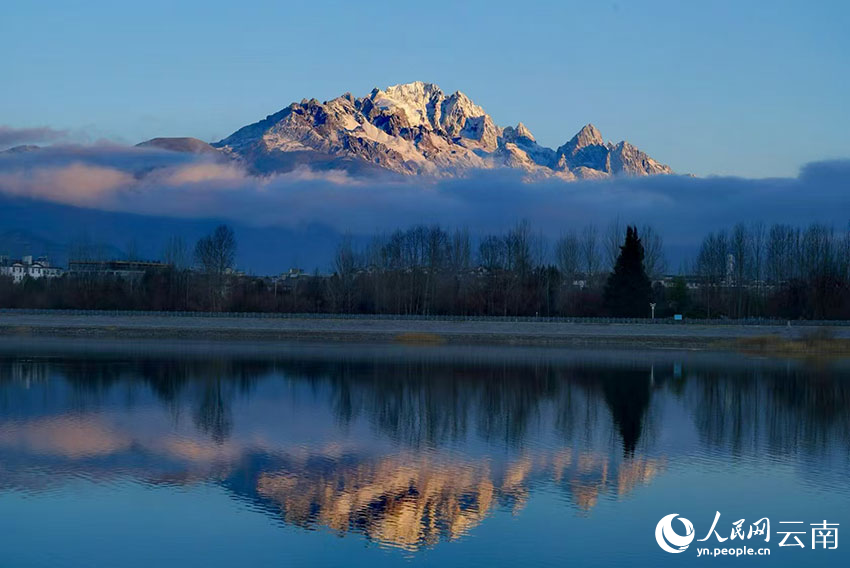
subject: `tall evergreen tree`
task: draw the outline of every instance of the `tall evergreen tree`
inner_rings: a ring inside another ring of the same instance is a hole
[[[646,273],[644,265],[644,249],[637,232],[637,228],[631,226],[627,228],[625,243],[620,248],[620,252],[613,271],[609,276],[604,289],[604,299],[606,309],[611,316],[620,317],[646,317],[650,309],[649,305],[651,298],[651,283]]]

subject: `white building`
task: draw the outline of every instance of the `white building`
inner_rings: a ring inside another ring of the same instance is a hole
[[[0,257],[0,276],[7,276],[12,278],[15,284],[21,283],[27,276],[34,279],[43,278],[52,278],[62,276],[62,270],[56,267],[52,267],[46,257],[40,257],[34,261],[32,256],[25,256],[19,260],[10,260],[6,257]]]

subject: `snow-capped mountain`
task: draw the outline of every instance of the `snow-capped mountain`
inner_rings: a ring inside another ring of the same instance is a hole
[[[348,93],[327,102],[305,99],[236,132],[211,146],[243,163],[256,175],[290,170],[302,165],[323,169],[343,169],[356,173],[380,169],[406,174],[454,175],[466,170],[505,167],[518,168],[537,176],[558,176],[566,179],[603,177],[616,174],[641,175],[673,173],[669,167],[656,161],[627,142],[606,143],[597,129],[589,124],[557,150],[540,146],[525,124],[500,128],[487,113],[460,91],[447,96],[436,84],[415,82],[375,90],[359,99]],[[185,151],[205,151],[208,147],[182,140],[171,145],[167,139],[155,139],[144,144]]]

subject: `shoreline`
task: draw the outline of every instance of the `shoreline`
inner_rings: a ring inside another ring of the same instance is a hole
[[[691,349],[733,349],[739,341],[768,336],[788,341],[798,340],[811,330],[823,327],[804,326],[720,324],[592,323],[536,321],[474,320],[467,321],[430,319],[426,320],[379,318],[312,318],[308,317],[256,318],[152,315],[91,315],[2,313],[0,317],[0,337],[59,337],[137,339],[196,339],[228,341],[366,343],[420,345],[501,345]],[[850,339],[850,326],[831,327],[831,333],[838,339]]]

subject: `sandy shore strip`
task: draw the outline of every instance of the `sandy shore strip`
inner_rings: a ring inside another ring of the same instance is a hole
[[[482,344],[661,347],[666,348],[700,348],[717,347],[743,338],[775,336],[791,340],[818,328],[781,325],[594,323],[486,320],[457,321],[433,319],[312,318],[308,317],[266,318],[146,315],[87,315],[2,313],[0,317],[0,336],[15,336],[134,338],[178,338],[195,339],[336,342],[434,344]],[[836,338],[850,338],[850,326],[837,326],[829,330]]]

